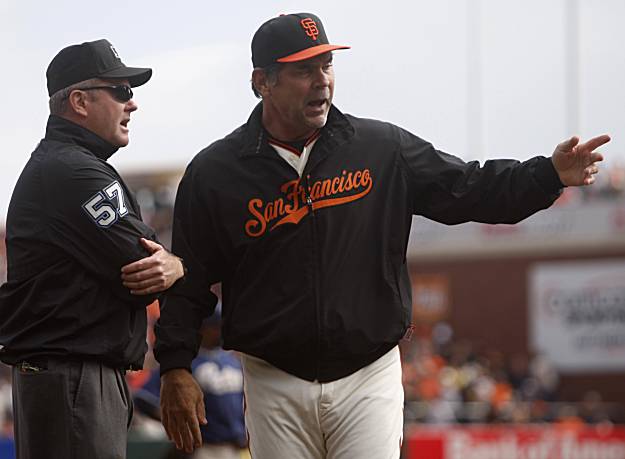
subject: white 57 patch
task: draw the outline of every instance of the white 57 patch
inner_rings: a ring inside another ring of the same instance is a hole
[[[105,228],[109,227],[113,224],[120,218],[128,214],[128,210],[125,204],[125,198],[122,186],[118,181],[114,181],[102,190],[98,192],[86,201],[82,206],[83,208],[96,224]]]

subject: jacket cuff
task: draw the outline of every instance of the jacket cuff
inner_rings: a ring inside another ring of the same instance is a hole
[[[177,350],[173,350],[164,352],[160,352],[157,359],[160,364],[160,376],[170,370],[179,368],[186,369],[191,373],[191,363],[194,357],[193,353],[191,351],[184,349]]]
[[[561,182],[557,172],[550,158],[540,157],[536,165],[535,172],[535,179],[544,191],[549,194],[559,193],[564,186]]]

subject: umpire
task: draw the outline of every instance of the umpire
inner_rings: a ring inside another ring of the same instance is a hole
[[[131,87],[141,86],[151,78],[152,69],[125,67],[114,47],[106,39],[65,47],[51,61],[46,73],[50,111],[45,136],[33,152],[15,186],[7,217],[8,280],[0,290],[0,360],[13,366],[12,375],[17,459],[84,458],[125,458],[127,429],[132,416],[132,405],[124,376],[126,371],[142,368],[146,346],[146,306],[184,274],[182,262],[156,242],[155,232],[142,221],[138,204],[118,173],[106,160],[120,148],[128,144],[130,115],[137,110]]]

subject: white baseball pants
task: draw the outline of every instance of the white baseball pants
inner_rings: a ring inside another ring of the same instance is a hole
[[[250,440],[251,459],[395,459],[399,458],[403,433],[403,405],[404,399],[399,348],[395,347],[376,361],[351,375],[328,383],[310,382],[283,372],[263,360],[241,353],[244,376],[244,387],[246,406],[245,420]]]

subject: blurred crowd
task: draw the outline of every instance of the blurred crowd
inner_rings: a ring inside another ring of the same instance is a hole
[[[417,337],[401,343],[402,351],[403,381],[406,399],[405,416],[406,422],[437,424],[456,423],[513,423],[518,424],[547,422],[578,425],[623,422],[622,406],[603,402],[601,394],[591,389],[580,400],[564,401],[559,399],[559,374],[544,355],[506,355],[498,351],[475,352],[470,342],[452,340],[453,332],[447,323],[441,322],[434,325],[427,337]]]
[[[495,351],[476,353],[470,343],[452,340],[453,333],[447,323],[441,322],[432,327],[430,337],[418,336],[401,342],[406,423],[435,424],[500,423],[557,423],[569,425],[610,424],[623,421],[622,406],[618,412],[613,404],[603,402],[599,392],[590,390],[578,401],[561,401],[558,397],[560,376],[544,356],[508,355]],[[129,386],[134,390],[136,408],[132,431],[143,439],[166,440],[165,433],[158,419],[158,368],[150,350],[146,363],[146,371],[128,373]],[[10,368],[0,363],[0,436],[8,437],[12,436]],[[239,436],[239,442],[244,442],[245,434],[241,431],[243,411],[237,413],[238,419],[225,419]],[[240,372],[235,363],[229,363],[228,386],[232,387],[235,380],[239,381],[237,391],[242,401],[242,380],[233,377],[235,371]],[[208,389],[224,378],[211,364],[212,371],[204,370],[204,380],[212,374],[217,381],[204,381],[203,385]],[[216,347],[213,337],[213,344],[205,346],[202,363],[207,364],[206,352]],[[236,354],[228,352],[229,358],[223,354],[220,358],[236,359]],[[157,317],[157,309],[153,308],[152,321]]]

